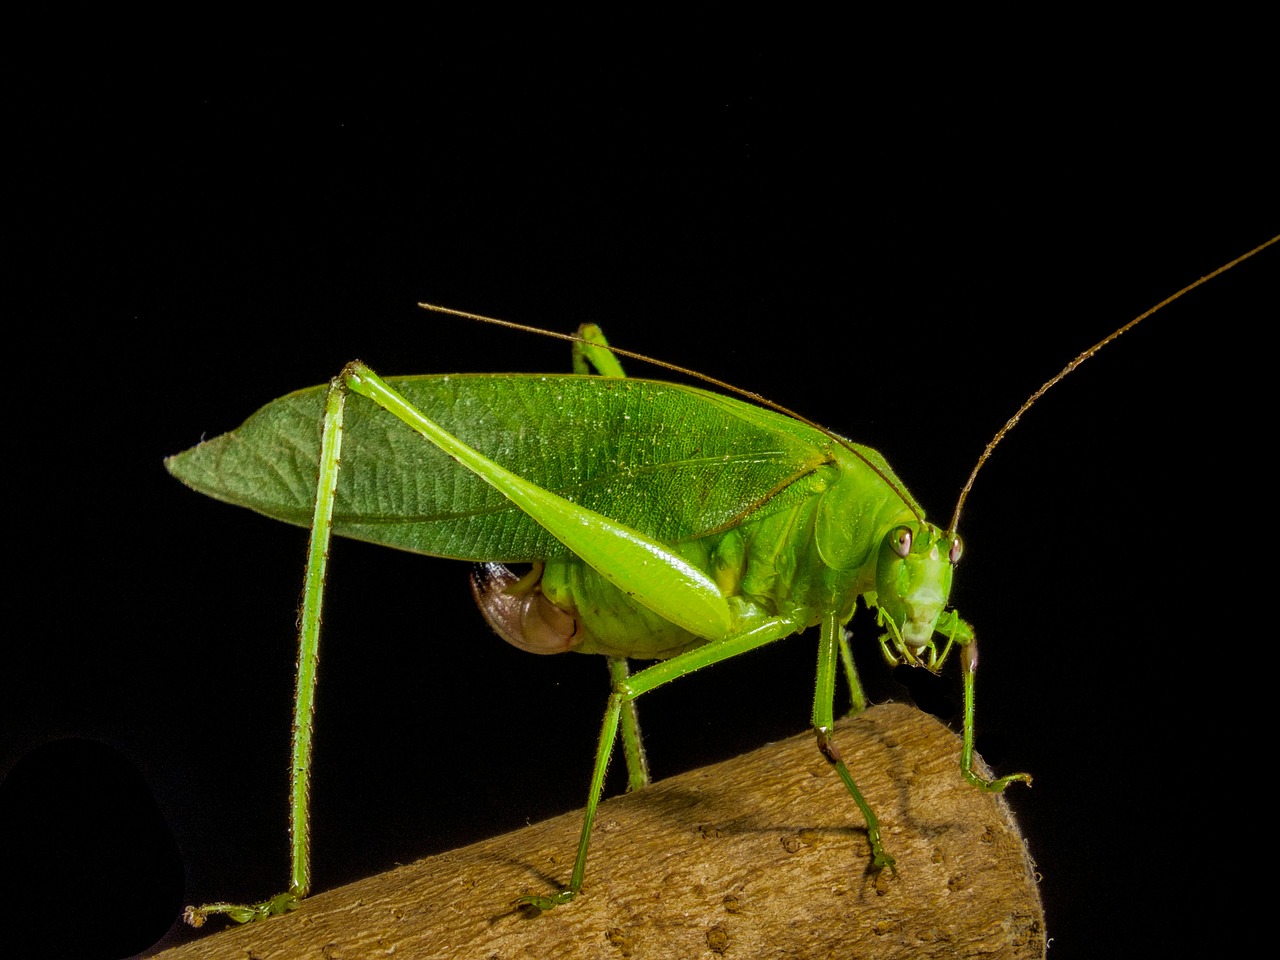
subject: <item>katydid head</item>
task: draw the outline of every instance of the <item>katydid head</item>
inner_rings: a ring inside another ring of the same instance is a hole
[[[952,583],[953,569],[960,557],[963,547],[958,536],[923,521],[897,523],[882,539],[876,569],[877,606],[892,622],[895,634],[913,655],[930,644],[939,618],[946,608]]]

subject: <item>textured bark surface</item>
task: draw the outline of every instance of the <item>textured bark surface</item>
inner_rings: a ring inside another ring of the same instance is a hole
[[[837,726],[836,739],[868,800],[881,818],[886,847],[897,860],[897,872],[868,873],[868,844],[857,810],[808,733],[659,783],[638,793],[609,800],[600,807],[584,889],[574,903],[532,918],[511,906],[519,894],[551,892],[569,876],[582,817],[576,812],[313,896],[291,915],[223,931],[159,955],[166,960],[209,958],[244,960],[403,958],[712,958],[1041,958],[1045,952],[1044,919],[1030,859],[1005,801],[967,785],[958,772],[959,739],[936,720],[910,707],[883,704]]]

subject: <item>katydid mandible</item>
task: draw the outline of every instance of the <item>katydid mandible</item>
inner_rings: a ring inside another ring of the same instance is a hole
[[[608,345],[596,327],[583,327],[574,341],[574,375],[446,375],[381,378],[357,360],[329,384],[296,392],[264,406],[239,428],[166,460],[170,473],[202,493],[311,530],[301,614],[290,787],[291,876],[287,891],[257,903],[189,906],[185,918],[198,927],[212,913],[243,922],[293,910],[310,891],[308,798],[320,617],[330,538],[334,533],[414,552],[474,561],[473,590],[484,617],[501,637],[529,652],[595,652],[608,658],[611,682],[575,864],[567,885],[555,894],[522,896],[520,903],[543,911],[571,901],[583,884],[591,828],[619,729],[632,789],[649,782],[634,704],[642,694],[686,674],[817,625],[821,629],[812,722],[820,750],[846,787],[865,821],[873,871],[894,866],[876,818],[831,738],[835,677],[842,667],[857,711],[866,706],[844,631],[859,598],[878,615],[884,660],[938,671],[958,646],[963,678],[962,776],[981,790],[996,792],[1032,778],[1024,772],[987,780],[973,770],[975,638],[972,628],[947,606],[954,568],[963,550],[957,529],[965,498],[994,447],[1038,398],[1092,354],[1166,304],[1275,242],[1278,236],[1184,288],[1080,354],[1029,398],[979,455],[946,529],[932,524],[881,455],[749,394],[742,400],[688,386],[623,377],[617,355],[638,356]],[[627,658],[658,661],[632,675]],[[500,325],[530,328],[432,307]],[[532,564],[522,576],[510,564]]]

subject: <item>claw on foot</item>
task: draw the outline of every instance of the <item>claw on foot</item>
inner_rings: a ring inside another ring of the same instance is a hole
[[[871,867],[872,872],[878,872],[887,867],[892,875],[896,876],[896,863],[895,859],[882,849],[873,851],[874,856]]]
[[[531,895],[518,898],[514,903],[518,908],[535,914],[550,910],[557,906],[563,905],[571,901],[576,896],[575,892],[567,889],[551,896],[535,896]]]
[[[211,915],[224,915],[234,922],[242,924],[286,913],[298,909],[301,899],[293,893],[284,893],[259,903],[242,905],[222,902],[198,906],[187,906],[183,913],[184,922],[195,928],[201,927]]]
[[[1027,773],[1017,773],[998,778],[994,780],[986,780],[971,771],[964,771],[966,778],[970,783],[987,792],[999,793],[1004,791],[1012,782],[1024,782],[1029,788],[1032,784],[1032,776]]]

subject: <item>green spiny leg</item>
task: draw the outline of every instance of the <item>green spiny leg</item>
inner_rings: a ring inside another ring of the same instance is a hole
[[[601,329],[596,324],[582,324],[577,331],[578,336],[590,343],[575,343],[573,347],[573,371],[578,374],[590,374],[593,368],[596,374],[603,377],[620,378],[626,377],[622,366],[608,346],[607,341]],[[637,711],[633,701],[623,705],[620,718],[624,752],[628,774],[628,792],[647,786],[651,780],[640,731]],[[610,657],[608,661],[612,689],[624,684],[630,675],[626,659]]]
[[[1016,773],[989,781],[975,773],[972,768],[974,748],[975,676],[978,663],[977,641],[971,626],[950,612],[939,619],[938,630],[948,635],[948,644],[944,652],[949,651],[952,641],[960,645],[964,697],[963,742],[961,760],[962,774],[968,782],[987,792],[1002,792],[1011,783],[1017,781],[1032,785],[1032,776],[1027,773]]]
[[[316,498],[307,557],[302,608],[299,624],[299,649],[296,678],[290,777],[290,812],[289,823],[291,867],[289,890],[266,900],[249,904],[215,903],[185,908],[184,921],[197,928],[211,915],[222,914],[239,924],[293,911],[311,889],[309,853],[310,834],[309,805],[313,725],[321,612],[340,456],[346,387],[337,379],[330,386],[324,414]]]
[[[651,781],[650,773],[639,727],[638,715],[634,701],[623,703],[620,719],[624,755],[628,774],[628,792],[633,792],[649,785]],[[625,685],[631,676],[626,658],[608,657],[608,663],[612,690]]]
[[[856,716],[865,710],[867,705],[866,698],[862,688],[851,650],[851,631],[846,628],[842,628],[840,634],[838,648],[843,671],[850,689],[851,708],[847,716]]]
[[[797,631],[803,625],[792,620],[777,618],[759,623],[747,630],[707,644],[651,666],[627,678],[615,679],[602,727],[591,780],[583,827],[569,885],[551,896],[524,896],[515,901],[518,905],[536,910],[548,910],[569,902],[580,892],[584,877],[591,832],[598,807],[607,768],[624,708],[645,693],[694,671],[767,644]]]
[[[610,697],[602,725],[590,786],[583,827],[569,886],[551,896],[523,896],[515,901],[518,906],[535,911],[544,911],[569,902],[580,891],[584,876],[591,830],[596,814],[624,703],[621,695],[615,691]]]
[[[812,718],[812,722],[819,749],[844,783],[865,820],[873,858],[872,869],[876,871],[887,866],[893,871],[895,862],[883,847],[878,819],[860,791],[832,738],[834,690],[838,647],[842,658],[847,649],[847,641],[834,613],[828,613],[822,622]],[[851,658],[845,669],[852,667]],[[859,686],[855,693],[862,693]],[[856,674],[850,679],[856,682]]]
[[[599,376],[613,378],[624,378],[625,374],[621,365],[613,352],[608,349],[608,342],[599,326],[595,324],[582,324],[576,333],[584,342],[578,342],[573,344],[573,372],[577,374],[589,374],[592,367]]]

